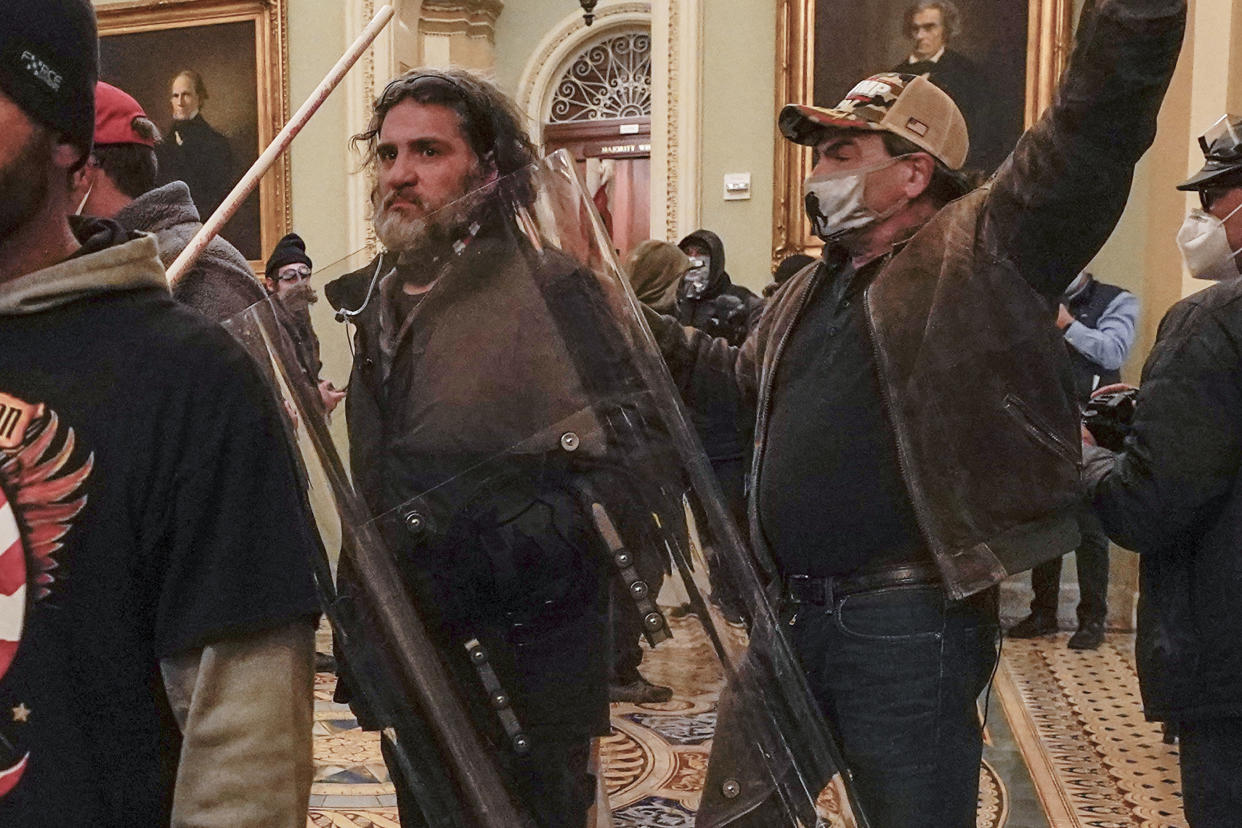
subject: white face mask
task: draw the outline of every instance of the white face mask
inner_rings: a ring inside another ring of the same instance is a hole
[[[1230,248],[1224,223],[1242,209],[1241,205],[1227,215],[1223,220],[1200,208],[1193,209],[1187,216],[1177,236],[1177,242],[1187,266],[1193,277],[1199,279],[1219,281],[1235,278],[1240,275],[1235,256],[1241,251],[1235,251]]]
[[[804,183],[804,202],[807,215],[811,222],[813,233],[826,242],[837,241],[877,222],[887,219],[904,207],[908,200],[902,199],[883,213],[877,213],[864,204],[867,175],[893,165],[906,156],[898,156],[865,167],[823,175],[809,177]]]
[[[694,266],[685,273],[683,279],[685,296],[692,298],[697,298],[703,295],[709,286],[710,276],[710,256],[699,256],[691,259]]]

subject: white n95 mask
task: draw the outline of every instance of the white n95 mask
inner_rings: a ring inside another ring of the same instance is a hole
[[[1177,242],[1187,267],[1194,278],[1219,281],[1235,278],[1241,275],[1236,262],[1237,251],[1232,250],[1229,244],[1224,222],[1231,218],[1242,209],[1241,205],[1228,214],[1223,220],[1202,209],[1196,208],[1187,215],[1177,235]]]

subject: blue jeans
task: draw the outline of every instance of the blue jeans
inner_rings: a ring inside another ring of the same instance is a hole
[[[794,648],[824,715],[836,727],[846,762],[853,770],[857,793],[873,828],[974,828],[983,734],[975,702],[988,684],[998,659],[999,632],[996,588],[954,603],[938,585],[887,587],[836,598],[831,605],[799,604],[788,629]]]

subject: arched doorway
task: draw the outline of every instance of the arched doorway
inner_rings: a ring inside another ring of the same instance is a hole
[[[560,65],[542,126],[545,151],[565,149],[575,158],[586,186],[607,225],[619,255],[623,257],[638,243],[650,238],[651,126],[652,93],[651,74],[651,38],[649,25],[632,25],[612,29],[582,46]]]

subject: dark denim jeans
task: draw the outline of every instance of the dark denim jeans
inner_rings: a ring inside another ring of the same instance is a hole
[[[873,828],[964,828],[975,825],[982,742],[982,731],[976,701],[989,682],[997,662],[999,637],[996,588],[955,603],[937,585],[886,588],[837,598],[831,605],[798,604],[789,629],[794,647],[825,716],[837,729],[847,763],[853,769],[857,792]]]
[[[1077,612],[1079,627],[1093,623],[1104,624],[1107,614],[1107,596],[1109,576],[1109,540],[1096,516],[1089,506],[1084,506],[1077,515],[1081,540],[1076,552],[1077,571],[1080,596]],[[1063,557],[1057,557],[1034,568],[1031,575],[1034,596],[1031,606],[1031,613],[1048,618],[1056,618]]]

